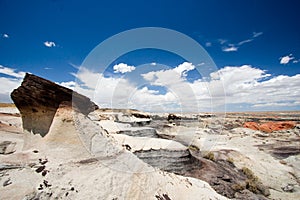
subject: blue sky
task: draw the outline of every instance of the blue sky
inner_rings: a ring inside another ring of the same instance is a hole
[[[29,72],[73,88],[77,79],[84,83],[85,78],[78,73],[86,72],[78,69],[92,49],[111,36],[127,30],[143,27],[161,27],[177,31],[186,35],[193,39],[203,46],[215,63],[217,68],[221,74],[218,78],[223,81],[226,98],[226,106],[218,102],[216,106],[221,110],[225,107],[229,111],[254,110],[299,110],[300,106],[299,76],[300,72],[300,50],[299,1],[284,1],[254,0],[240,1],[236,0],[222,1],[85,1],[54,0],[50,1],[28,1],[0,0],[0,85],[0,101],[9,101],[9,91],[19,85],[24,72]],[[123,73],[114,73],[114,66],[123,63],[136,69],[146,63],[160,63],[160,67],[145,67],[149,71],[167,71],[189,61],[177,55],[160,50],[145,49],[125,54],[112,62],[103,75],[103,80],[130,86],[137,88],[133,83],[138,81],[136,77],[130,75],[131,71]],[[166,87],[170,84],[164,81],[164,87],[150,78],[147,84],[137,90],[137,94],[142,91],[157,99],[149,104],[162,101],[168,99],[165,104],[155,107],[147,108],[140,105],[143,101],[138,99],[141,103],[129,102],[127,95],[126,105],[115,103],[115,107],[130,106],[146,110],[168,110],[171,104],[178,107],[178,99],[166,95],[171,89]],[[196,69],[189,69],[179,75],[182,80],[194,84],[191,88],[195,87],[196,83],[201,82],[211,90],[216,81],[207,83],[199,79]],[[251,97],[259,92],[263,95],[273,97],[263,99]],[[96,92],[93,86],[94,94],[78,89],[93,98]],[[232,93],[242,94],[241,89],[248,90],[243,97]],[[211,110],[210,105],[199,108],[199,110]],[[236,80],[236,76],[240,78],[238,82],[229,81],[225,78]],[[109,106],[108,102],[100,102],[100,106]],[[205,96],[205,92],[201,90],[198,95]],[[253,79],[245,81],[251,74]],[[195,96],[196,101],[203,103]],[[191,63],[195,66],[200,63]],[[143,79],[144,75],[138,78]]]

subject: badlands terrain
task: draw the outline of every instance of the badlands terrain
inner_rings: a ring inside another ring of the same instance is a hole
[[[300,199],[300,112],[257,112],[235,113],[149,113],[133,110],[100,108],[87,98],[68,89],[36,76],[27,74],[21,86],[12,92],[11,97],[15,104],[1,104],[0,109],[0,199],[107,199],[111,200],[132,199],[174,200],[183,199]]]

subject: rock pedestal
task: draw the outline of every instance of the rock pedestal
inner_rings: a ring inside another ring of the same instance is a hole
[[[72,106],[76,110],[86,115],[92,111],[98,108],[97,105],[90,101],[90,99],[84,96],[77,93],[72,90],[56,84],[55,83],[34,75],[27,73],[25,76],[21,86],[16,89],[11,93],[11,97],[21,114],[23,123],[23,127],[25,131],[31,132],[35,134],[39,134],[43,137],[47,134],[51,125],[54,116],[58,107],[63,105],[68,106]]]

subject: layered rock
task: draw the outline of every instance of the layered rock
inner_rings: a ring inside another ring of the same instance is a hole
[[[256,122],[248,122],[244,123],[243,127],[252,129],[253,130],[258,130],[264,132],[270,133],[274,131],[286,130],[295,128],[296,124],[295,122],[289,121],[285,121],[281,122],[269,122],[260,124]]]
[[[126,148],[118,145],[116,140],[87,115],[90,109],[96,107],[86,98],[80,95],[75,102],[75,115],[69,104],[73,102],[73,93],[70,100],[70,91],[33,75],[26,75],[23,85],[13,92],[12,96],[21,113],[25,130],[38,133],[42,136],[29,134],[32,138],[30,147],[24,151],[14,153],[0,157],[0,163],[4,163],[5,172],[5,178],[0,180],[0,191],[2,199],[125,199],[192,199],[199,196],[204,199],[227,199],[216,193],[206,182],[193,178],[178,176],[172,173],[166,173],[145,163]],[[174,148],[183,148],[184,146],[177,144]],[[85,103],[84,107],[80,107],[81,103]],[[39,90],[33,92],[31,88]],[[21,99],[24,94],[24,103]],[[49,116],[49,111],[54,113]],[[54,118],[50,119],[53,114]]]
[[[15,148],[16,144],[15,142],[7,141],[2,141],[4,142],[0,142],[0,154],[11,154],[11,153],[15,152]]]
[[[20,111],[22,117],[23,125],[24,129],[35,134],[39,134],[43,137],[47,134],[51,125],[54,116],[58,107],[62,105],[73,106],[73,108],[86,115],[98,107],[90,100],[90,99],[73,91],[72,90],[58,85],[52,82],[37,76],[27,73],[25,76],[21,86],[16,89],[11,93],[11,97],[17,107]]]

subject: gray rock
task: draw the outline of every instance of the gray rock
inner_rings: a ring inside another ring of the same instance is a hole
[[[244,190],[239,193],[235,193],[235,198],[233,199],[238,200],[246,200],[244,199],[251,200],[265,200],[269,199],[265,197],[260,195],[255,194],[250,191],[246,189]]]
[[[10,154],[15,152],[16,151],[15,146],[16,146],[16,142],[6,141],[4,141],[0,143],[0,154]]]
[[[286,185],[281,187],[284,192],[294,192],[294,186],[292,184],[288,184]]]

